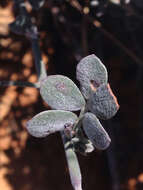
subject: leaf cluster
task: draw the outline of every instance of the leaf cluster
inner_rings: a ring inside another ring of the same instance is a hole
[[[106,149],[109,145],[111,141],[110,137],[100,123],[99,119],[109,119],[115,115],[119,108],[117,100],[112,91],[108,82],[108,76],[106,68],[100,60],[96,56],[92,54],[84,58],[78,63],[76,73],[77,80],[80,82],[80,86],[81,92],[72,80],[65,76],[59,75],[54,75],[48,76],[44,78],[40,81],[40,93],[44,101],[50,106],[52,110],[42,112],[31,119],[27,124],[27,128],[30,134],[36,137],[44,137],[55,132],[59,131],[63,131],[68,139],[70,139],[73,149],[85,155],[89,152],[93,151],[94,147],[101,150]],[[81,111],[79,116],[72,112],[81,110]]]

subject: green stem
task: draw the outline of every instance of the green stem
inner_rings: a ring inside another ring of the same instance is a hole
[[[72,147],[71,141],[68,139],[66,137],[64,133],[65,132],[61,132],[61,135],[63,142],[65,150],[65,153],[68,165],[71,181],[72,184],[74,188],[74,190],[82,190],[81,183],[81,174],[79,165],[77,157]],[[47,76],[46,69],[44,63],[43,63],[40,49],[38,39],[38,35],[35,36],[37,37],[32,38],[32,37],[30,38],[33,52],[35,60],[35,64],[37,72],[38,78],[38,82],[39,82],[44,78]],[[26,15],[24,16],[29,16],[27,12],[26,8],[24,4],[24,1],[19,1],[19,2],[15,0],[16,3],[19,4],[20,9],[20,13]],[[81,110],[80,118],[81,117],[83,116],[82,111],[84,114],[84,110]],[[9,82],[8,84],[18,84],[16,81],[12,83]],[[40,85],[40,83],[36,83],[39,85]]]
[[[65,136],[63,131],[61,134],[62,137],[65,150],[65,153],[68,165],[71,181],[72,184],[74,188],[74,190],[82,190],[81,183],[81,174],[79,165],[77,157],[71,146],[68,145],[71,145],[70,139],[69,141]],[[31,39],[32,48],[35,60],[35,64],[37,72],[38,78],[39,83],[41,80],[47,76],[46,71],[46,69],[44,63],[42,62],[42,58],[40,49],[38,41],[38,35],[37,38],[33,39]],[[25,7],[22,7],[22,8],[23,13],[25,10],[24,11]]]
[[[38,77],[38,81],[40,81],[47,76],[46,69],[44,64],[42,60],[41,51],[39,46],[39,42],[38,33],[34,35],[37,35],[35,36],[30,38],[32,48],[35,60],[35,64]],[[25,5],[24,7],[24,2],[23,2],[20,7],[20,10],[21,14],[26,15],[24,16],[30,17],[27,11]],[[37,31],[37,28],[38,27],[34,26],[36,31]]]
[[[62,132],[61,131],[61,136],[63,141],[65,152],[66,157],[69,170],[70,177],[72,185],[74,189],[75,190],[82,190],[82,184],[81,186],[82,181],[81,172],[80,173],[80,168],[77,157],[72,147],[70,140],[66,138],[65,134]]]
[[[87,107],[87,103],[84,107],[83,106],[81,110],[77,121],[74,125],[73,130],[77,133],[79,129],[80,128],[82,123],[82,119],[84,115],[87,111],[88,110]]]
[[[38,37],[37,39],[32,39],[31,42],[33,52],[35,59],[35,64],[37,72],[38,78],[39,80],[37,81],[40,81],[47,76],[46,69],[44,64],[42,60],[41,53],[38,41]]]

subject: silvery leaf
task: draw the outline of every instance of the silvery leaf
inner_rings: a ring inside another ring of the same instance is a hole
[[[64,110],[75,111],[79,110],[85,105],[85,101],[81,93],[78,88],[73,82],[72,80],[67,77],[60,75],[52,75],[45,78],[45,79],[41,81],[40,88],[40,93],[42,97],[48,105],[54,109]]]
[[[40,113],[35,116],[30,120],[27,122],[27,126],[26,126],[28,131],[32,136],[37,137],[45,137],[49,135],[50,134],[55,133],[55,132],[64,130],[66,125],[69,124],[72,126],[76,121],[78,119],[76,115],[74,113],[66,111],[58,110],[51,110],[47,111],[44,111]]]
[[[37,10],[43,6],[45,2],[45,0],[29,0],[30,4],[32,5],[33,9]]]
[[[111,140],[109,136],[105,130],[102,126],[100,122],[94,114],[88,112],[84,115],[83,122],[83,128],[85,132],[85,133],[95,147],[98,149],[104,150],[104,149],[108,148],[108,147],[110,144]]]
[[[81,90],[86,99],[88,99],[90,95],[91,87],[92,85],[95,89],[96,88],[101,85],[99,84],[106,83],[107,83],[108,77],[107,71],[105,66],[102,63],[99,58],[93,54],[84,58],[78,63],[76,73],[77,80],[79,81],[81,86]]]
[[[95,114],[98,118],[103,119],[109,119],[113,117],[117,112],[119,108],[119,103],[118,105],[117,99],[114,95],[111,89],[109,84],[103,84],[99,86],[96,91],[93,91],[88,101],[88,107],[91,112]]]

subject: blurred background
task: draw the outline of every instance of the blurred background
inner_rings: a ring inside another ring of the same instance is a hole
[[[109,74],[109,82],[120,104],[120,109],[114,118],[108,121],[103,122],[104,127],[108,132],[112,140],[111,146],[105,151],[95,151],[87,156],[78,155],[83,178],[83,190],[143,190],[143,152],[142,150],[143,140],[143,56],[142,52],[143,46],[143,0],[46,0],[43,7],[38,11],[33,11],[30,5],[26,0],[28,10],[38,26],[41,51],[49,75],[54,74],[60,74],[68,76],[78,85],[75,74],[76,70],[76,66],[80,59],[85,56],[93,53],[99,57],[106,66]],[[55,134],[43,139],[37,139],[29,135],[25,128],[25,123],[36,114],[40,112],[48,109],[48,107],[41,98],[37,89],[27,87],[23,88],[10,86],[12,87],[0,87],[0,190],[61,190],[65,189],[72,190],[68,173],[62,142],[59,133]],[[8,24],[14,21],[19,11],[12,0],[0,0],[0,80],[20,80],[24,81],[35,82],[37,78],[30,42],[23,36],[16,35],[9,30]]]

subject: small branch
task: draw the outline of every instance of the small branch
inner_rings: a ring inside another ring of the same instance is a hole
[[[82,122],[82,118],[87,110],[87,106],[86,105],[83,107],[82,108],[79,115],[78,119],[75,123],[73,127],[73,130],[76,132],[78,132],[79,128],[80,129]]]
[[[35,59],[35,64],[36,68],[39,81],[47,76],[46,69],[44,64],[42,60],[41,53],[38,41],[38,37],[37,39],[32,39],[31,42],[33,52]]]
[[[65,150],[66,157],[68,165],[70,176],[71,182],[73,186],[74,190],[82,190],[81,182],[82,184],[82,182],[80,169],[77,157],[73,149],[70,145],[71,145],[70,140],[68,140],[65,136],[63,132],[61,132],[61,135],[63,142]]]
[[[75,190],[82,190],[81,183],[81,174],[79,165],[77,157],[71,146],[70,147],[71,143],[70,140],[68,140],[65,136],[63,131],[61,134],[61,135],[63,142],[65,150],[66,157],[69,169],[70,176],[72,185],[73,185],[74,189]],[[35,59],[35,64],[37,72],[38,77],[38,81],[39,81],[47,76],[46,71],[46,69],[44,63],[42,62],[42,58],[40,49],[39,45],[38,40],[37,28],[36,28],[31,32],[29,27],[29,33],[27,33],[29,38],[30,38],[33,52]],[[29,16],[25,7],[24,4],[23,0],[19,0],[20,13],[28,17]],[[14,82],[16,83],[10,82],[6,84],[17,84],[17,81]],[[17,3],[19,2],[15,0]],[[34,32],[34,36],[33,38],[33,34]],[[36,27],[35,25],[34,27]]]
[[[28,38],[30,39],[33,52],[35,60],[35,64],[37,72],[38,77],[38,81],[39,81],[46,77],[47,75],[45,66],[42,60],[41,51],[40,52],[39,41],[37,27],[38,26],[35,26],[32,22],[31,20],[32,27],[31,25],[28,32],[28,28],[27,31],[26,37],[28,34]],[[23,3],[21,3],[19,7],[20,7],[20,13],[26,16],[26,17],[30,17],[30,16],[27,11],[25,5],[24,1]]]
[[[23,81],[0,81],[0,86],[13,86],[26,87],[30,87],[39,88],[39,84],[38,83],[34,83]]]

